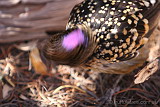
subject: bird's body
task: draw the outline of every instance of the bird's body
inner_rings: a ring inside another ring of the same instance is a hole
[[[74,66],[80,66],[102,72],[119,74],[126,73],[131,71],[143,63],[148,57],[150,51],[148,47],[156,41],[158,42],[158,36],[154,37],[150,35],[152,34],[158,23],[160,10],[160,4],[159,0],[85,0],[85,1],[75,6],[71,12],[69,22],[68,22],[66,31],[61,34],[53,35],[45,44],[42,50],[45,57],[54,61],[58,63],[58,64],[62,64]]]

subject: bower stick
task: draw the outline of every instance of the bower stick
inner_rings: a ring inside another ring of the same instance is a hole
[[[43,38],[44,38],[48,35],[44,32],[48,30],[57,31],[65,30],[65,27],[69,17],[69,14],[72,8],[83,0],[0,0],[0,44],[28,40]]]

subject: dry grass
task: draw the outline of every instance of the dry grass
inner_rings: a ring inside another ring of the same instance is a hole
[[[1,47],[0,52],[0,64],[1,76],[2,78],[0,82],[0,107],[29,107],[27,106],[34,107],[44,107],[48,106],[55,107],[53,106],[64,107],[86,107],[119,106],[127,106],[135,104],[141,106],[147,106],[147,104],[153,105],[158,107],[158,104],[160,104],[160,84],[157,82],[160,81],[160,72],[156,72],[156,73],[152,75],[150,79],[141,84],[135,85],[134,82],[135,77],[133,76],[139,71],[136,70],[130,74],[125,75],[121,75],[101,74],[96,72],[90,71],[85,71],[81,69],[75,68],[71,68],[67,66],[59,66],[52,70],[53,74],[52,76],[43,76],[34,74],[34,69],[29,69],[28,52],[24,52],[17,49],[12,46],[14,45],[6,45]]]

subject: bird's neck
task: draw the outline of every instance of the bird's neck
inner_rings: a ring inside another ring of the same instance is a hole
[[[62,40],[62,45],[66,50],[68,53],[69,58],[68,58],[69,60],[67,61],[67,65],[75,66],[84,64],[87,60],[93,53],[96,47],[95,36],[92,31],[91,29],[84,25],[77,25],[77,27],[72,29],[70,33],[69,32],[67,36],[66,34]]]
[[[73,66],[77,66],[82,64],[86,62],[86,60],[93,54],[93,50],[94,52],[96,46],[95,37],[92,31],[87,27],[83,25],[78,25],[77,27],[70,29],[69,29],[62,34],[54,35],[46,44],[43,51],[45,56],[50,59],[58,63],[59,64],[61,64]],[[58,40],[55,40],[56,39]]]

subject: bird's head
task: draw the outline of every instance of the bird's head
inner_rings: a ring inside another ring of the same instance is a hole
[[[86,62],[88,58],[92,55],[94,50],[95,50],[96,44],[95,38],[93,32],[87,27],[83,25],[84,26],[80,25],[74,28],[70,29],[69,29],[63,32],[59,33],[56,34],[51,36],[50,38],[46,40],[44,45],[43,46],[41,50],[43,55],[48,59],[53,60],[55,63],[65,65],[75,66],[80,65]]]

